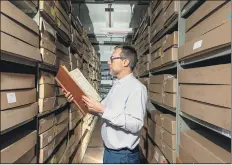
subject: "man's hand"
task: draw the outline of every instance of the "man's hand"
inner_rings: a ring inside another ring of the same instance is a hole
[[[72,103],[74,99],[71,93],[70,92],[66,92],[63,88],[62,91],[65,95],[65,96],[70,104],[71,103]]]
[[[90,112],[101,113],[103,113],[105,109],[105,107],[99,102],[91,98],[85,97],[87,96],[82,96],[82,100],[84,101],[88,108]]]

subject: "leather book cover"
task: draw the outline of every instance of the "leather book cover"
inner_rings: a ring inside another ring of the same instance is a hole
[[[66,67],[61,65],[59,68],[59,69],[55,78],[55,79],[60,86],[67,92],[69,92],[73,95],[74,101],[74,102],[80,111],[85,115],[89,112],[88,109],[88,108],[82,100],[82,96],[85,95],[83,96],[91,97],[96,100],[100,102],[101,98],[95,90],[84,76],[80,71],[78,68],[70,72],[68,71]]]

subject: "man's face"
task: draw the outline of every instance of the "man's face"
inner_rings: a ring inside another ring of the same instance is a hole
[[[121,51],[123,51],[119,48],[117,48],[113,53],[111,57],[108,62],[111,74],[114,76],[118,75],[124,68],[125,64],[125,63],[124,59],[125,60],[122,56],[121,58]]]

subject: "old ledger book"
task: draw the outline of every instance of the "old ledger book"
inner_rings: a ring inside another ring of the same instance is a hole
[[[72,94],[74,99],[74,102],[84,115],[87,113],[88,113],[88,109],[84,102],[82,100],[82,96],[84,95],[92,98],[98,101],[101,101],[101,98],[94,88],[91,85],[78,68],[69,72],[66,67],[61,65],[55,78],[55,79],[60,86],[64,89]]]

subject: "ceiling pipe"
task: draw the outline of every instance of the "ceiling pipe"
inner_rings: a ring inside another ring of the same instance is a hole
[[[108,12],[109,23],[109,27],[111,27],[111,5],[113,4],[108,3],[109,13]],[[108,1],[109,3],[109,0]]]

